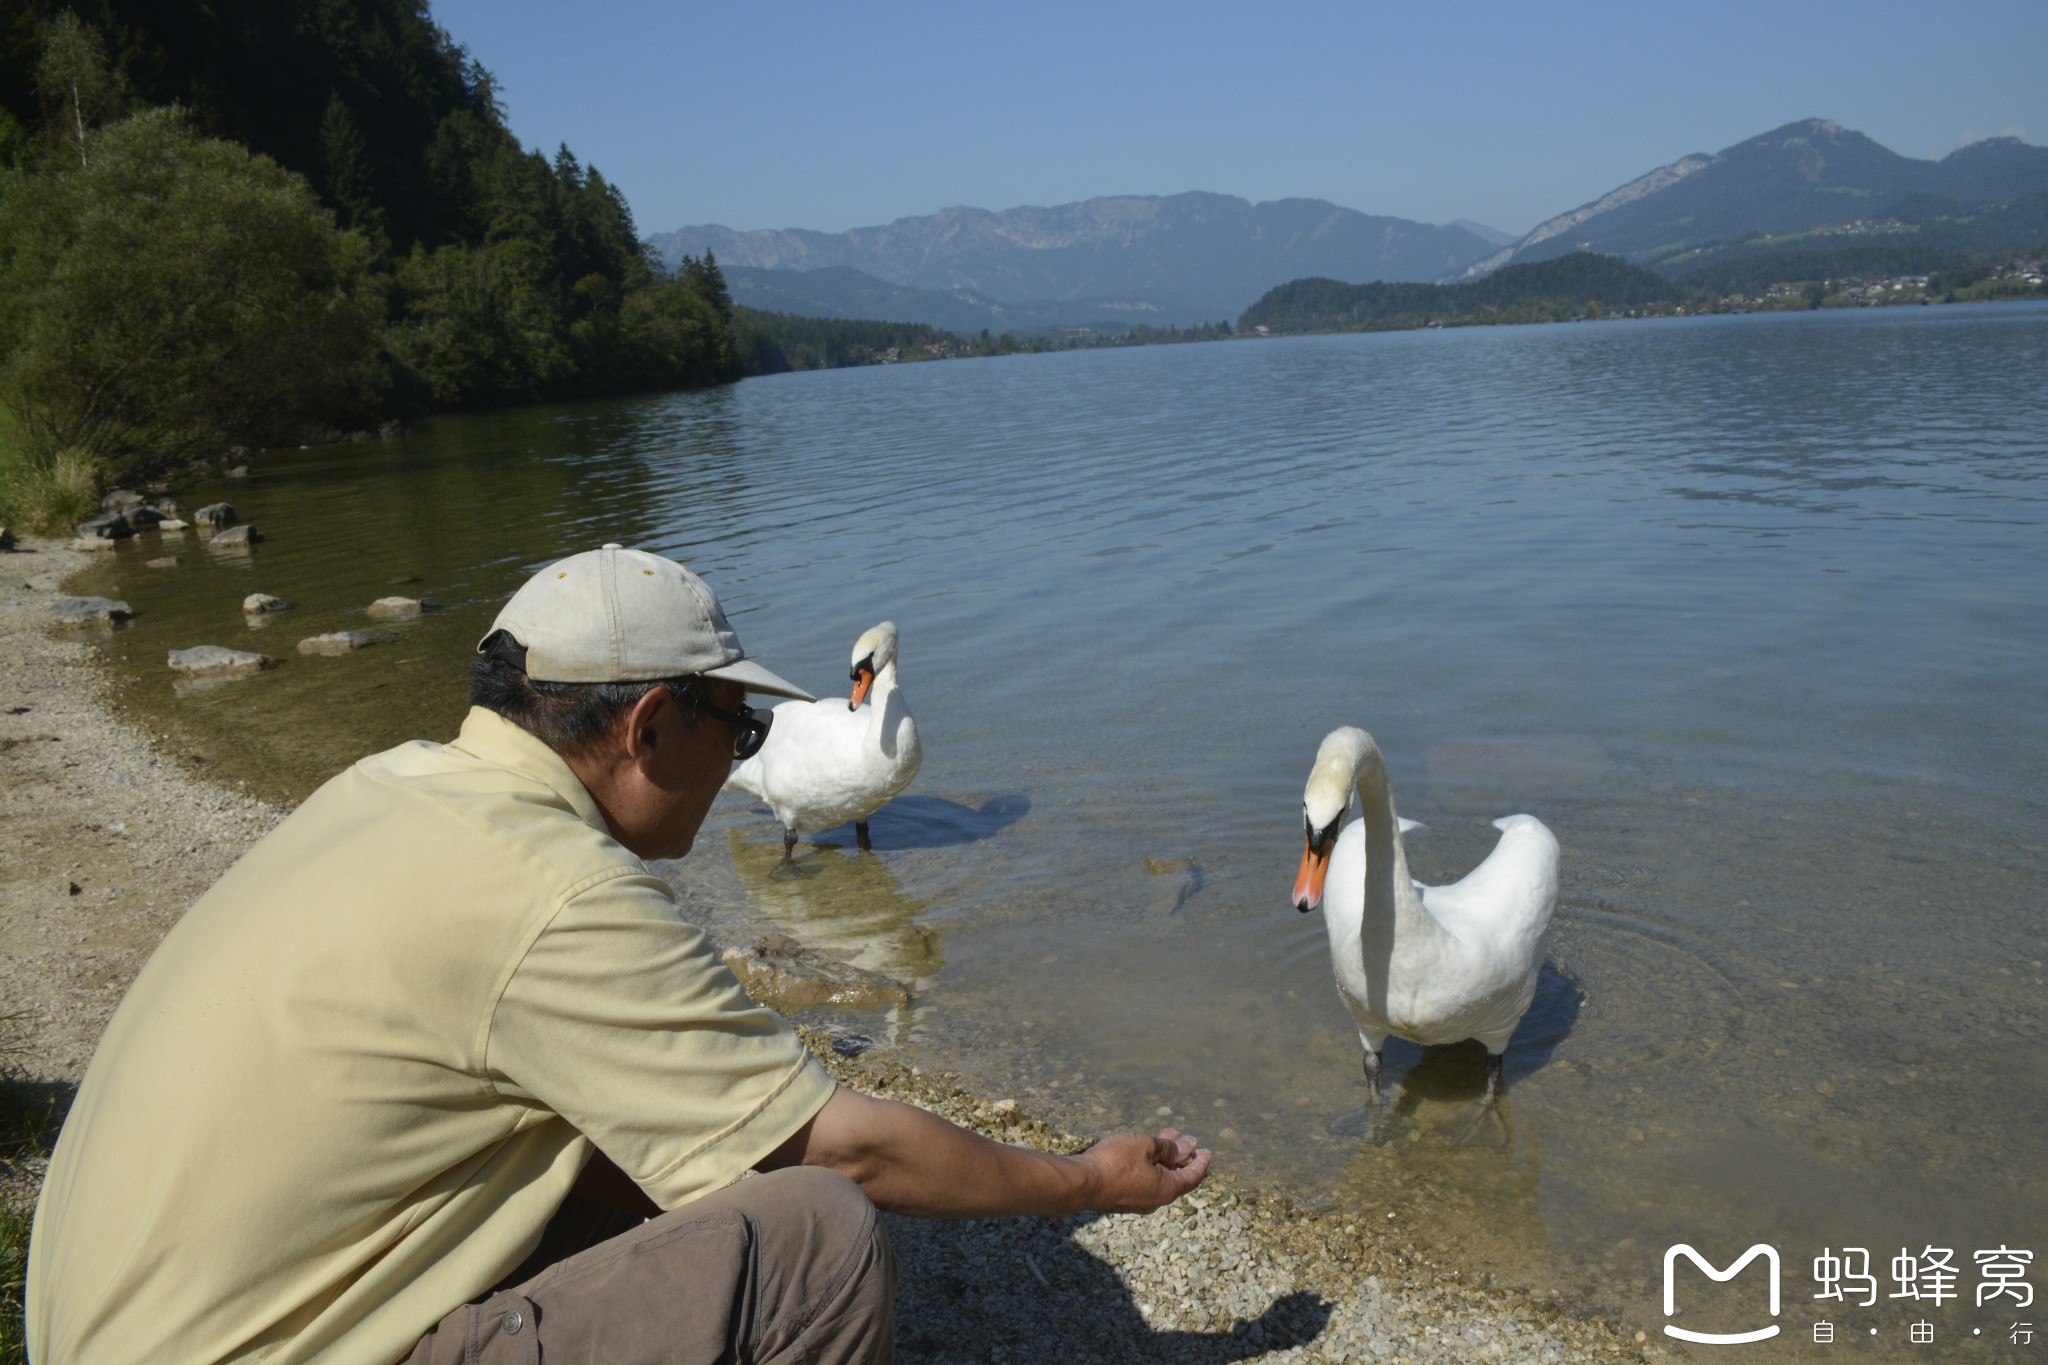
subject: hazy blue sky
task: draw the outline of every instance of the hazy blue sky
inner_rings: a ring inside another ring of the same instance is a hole
[[[1580,4],[1264,3],[1205,4],[1031,3],[663,3],[659,0],[432,0],[435,17],[499,78],[515,134],[550,151],[561,141],[624,188],[643,233],[696,223],[841,230],[964,203],[989,208],[1202,189],[1262,200],[1299,195],[1433,223],[1468,217],[1516,233],[1689,151],[1711,152],[1800,117],[1830,117],[1910,156],[1938,156],[1973,138],[2006,132],[2048,139],[2048,4],[2041,0],[1898,4],[1886,0]]]

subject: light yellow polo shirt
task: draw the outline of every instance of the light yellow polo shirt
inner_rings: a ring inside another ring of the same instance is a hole
[[[524,731],[488,711],[472,710],[454,744],[410,743],[360,762],[323,786],[191,908],[140,973],[102,1039],[56,1148],[36,1217],[27,1288],[27,1340],[34,1365],[98,1362],[331,1361],[384,1365],[402,1358],[443,1315],[491,1287],[524,1259],[596,1144],[667,1209],[725,1185],[809,1121],[834,1085],[783,1020],[750,1002],[696,928],[682,922],[670,887],[607,834],[600,811],[560,757]]]

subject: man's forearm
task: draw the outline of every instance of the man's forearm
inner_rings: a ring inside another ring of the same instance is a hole
[[[1207,1170],[1207,1155],[1173,1134],[1154,1139],[1130,1134],[1111,1139],[1080,1157],[1067,1157],[994,1142],[911,1105],[867,1097],[841,1087],[814,1119],[766,1162],[763,1168],[801,1163],[833,1168],[855,1180],[880,1209],[926,1217],[1057,1216],[1082,1210],[1145,1211],[1162,1205],[1198,1183]]]

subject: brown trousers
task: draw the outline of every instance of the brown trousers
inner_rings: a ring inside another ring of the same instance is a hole
[[[856,1184],[830,1170],[796,1167],[757,1176],[618,1233],[630,1219],[573,1198],[550,1225],[540,1249],[514,1275],[515,1283],[451,1313],[421,1339],[406,1365],[710,1365],[714,1362],[885,1365],[893,1357],[894,1260],[881,1219]]]

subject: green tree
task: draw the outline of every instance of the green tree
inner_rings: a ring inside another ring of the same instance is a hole
[[[236,441],[265,444],[366,414],[380,384],[376,342],[382,304],[366,275],[369,253],[360,235],[340,230],[301,178],[237,145],[198,136],[177,111],[159,108],[88,134],[85,166],[17,177],[0,201],[0,397],[32,455],[46,463],[65,450],[83,451],[114,472],[183,457]]]
[[[360,228],[381,253],[388,250],[383,210],[379,207],[375,173],[367,140],[338,92],[332,95],[322,116],[320,128],[324,195],[337,208],[342,225]]]
[[[46,132],[52,142],[63,147],[83,166],[87,156],[87,134],[118,114],[125,102],[121,83],[110,65],[100,34],[68,8],[51,21],[43,34],[35,80]]]

